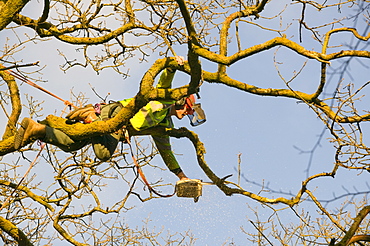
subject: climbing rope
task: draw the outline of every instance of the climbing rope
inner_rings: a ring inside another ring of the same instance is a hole
[[[26,83],[54,97],[64,102],[64,104],[65,104],[71,107],[78,108],[78,107],[74,105],[70,102],[61,98],[49,91],[40,86],[26,78],[26,77],[18,73],[11,70],[5,70],[9,75],[13,76],[21,81]]]
[[[127,130],[125,129],[124,128],[125,138],[128,145],[129,145],[131,156],[133,160],[137,170],[141,178],[150,191],[159,196],[162,197],[166,198],[171,197],[176,193],[176,189],[173,194],[170,194],[164,195],[158,192],[150,185],[145,176],[133,153],[132,145],[130,141],[130,137]]]

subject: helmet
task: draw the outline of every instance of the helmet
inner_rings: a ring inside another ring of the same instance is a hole
[[[193,94],[188,97],[178,100],[175,104],[175,108],[178,109],[185,107],[186,108],[186,112],[192,126],[197,126],[204,123],[206,121],[206,117],[200,103],[196,103],[196,100],[194,94]]]

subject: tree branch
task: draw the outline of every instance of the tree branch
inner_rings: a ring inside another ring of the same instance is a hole
[[[336,244],[334,245],[339,246],[346,246],[353,242],[362,241],[369,241],[370,236],[365,235],[361,236],[354,236],[354,235],[359,227],[364,218],[370,213],[370,206],[365,206],[365,207],[361,209],[361,210],[358,214],[354,220],[354,221],[350,228],[346,233],[342,240]]]
[[[4,29],[13,19],[14,16],[21,11],[21,9],[31,0],[10,0],[6,1],[2,2],[3,5],[0,9],[1,9],[0,14],[0,31]]]
[[[6,128],[2,138],[3,140],[10,137],[14,135],[17,129],[17,122],[21,113],[22,107],[20,99],[20,95],[18,87],[13,76],[12,76],[6,71],[7,70],[3,71],[0,70],[0,75],[7,84],[10,94],[10,100],[12,108],[12,111],[8,119]],[[0,64],[0,69],[4,69],[5,67],[4,66]]]
[[[8,220],[0,216],[0,228],[14,239],[16,240],[19,246],[31,246],[34,244],[32,244],[24,233],[12,223]]]

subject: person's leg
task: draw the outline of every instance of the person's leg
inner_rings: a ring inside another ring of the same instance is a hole
[[[121,131],[118,131],[120,132],[109,134],[110,135],[105,135],[92,138],[91,140],[96,157],[102,161],[106,161],[111,158],[119,142],[121,135]]]
[[[46,126],[46,133],[44,138],[39,140],[46,142],[56,146],[66,152],[70,152],[78,150],[90,143],[92,143],[94,152],[97,158],[102,161],[106,161],[111,158],[118,144],[121,134],[120,132],[107,135],[100,136],[94,137],[88,140],[81,140],[77,141],[72,139],[68,135],[61,131],[50,127]]]
[[[94,152],[97,158],[102,161],[106,161],[110,159],[116,149],[123,131],[119,131],[108,135],[94,137],[88,140],[76,141],[72,139],[62,131],[48,127],[47,126],[44,141],[48,143],[52,144],[60,148],[64,151],[68,152],[77,150],[81,148],[90,143],[92,143]],[[104,120],[115,116],[123,106],[119,103],[114,103],[102,106],[100,115],[98,120]],[[78,119],[84,121],[86,120],[82,117],[85,115],[77,115],[81,118]]]
[[[81,148],[89,143],[89,140],[84,140],[78,141],[71,139],[68,135],[61,131],[42,124],[36,122],[29,118],[24,118],[21,123],[21,127],[19,128],[15,137],[14,144],[16,150],[28,143],[32,141],[37,139],[42,141],[56,146],[67,152],[75,151]]]
[[[108,135],[105,135],[92,138],[91,140],[96,157],[102,161],[106,161],[111,158],[119,142],[122,135],[122,131],[120,130],[116,132]],[[101,107],[101,111],[99,116],[99,120],[103,120],[103,121],[113,117],[121,110],[122,106],[123,105],[118,102],[114,103],[110,104],[104,105]]]
[[[74,140],[68,136],[68,135],[61,131],[50,127],[46,126],[45,136],[43,139],[39,139],[42,141],[56,146],[63,150],[63,151],[68,152],[76,151],[89,144],[89,140],[88,139],[84,140]]]

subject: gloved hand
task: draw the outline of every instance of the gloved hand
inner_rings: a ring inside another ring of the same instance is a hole
[[[68,119],[74,121],[82,121],[85,123],[90,123],[97,119],[97,117],[95,111],[95,110],[92,104],[88,104],[88,105],[70,112],[66,117]]]
[[[182,56],[175,56],[175,59],[178,64],[178,65],[183,66],[185,61],[184,57]]]
[[[179,64],[177,65],[183,66],[185,61],[184,57],[182,56],[175,56],[175,61]],[[167,69],[169,72],[174,73],[175,71],[176,70],[170,67],[167,67]]]

